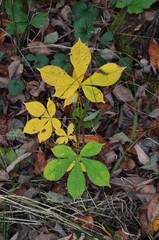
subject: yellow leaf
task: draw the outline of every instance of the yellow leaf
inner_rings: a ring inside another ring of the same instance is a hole
[[[34,134],[40,131],[40,130],[43,126],[43,121],[39,120],[41,119],[36,118],[34,119],[30,119],[32,120],[28,121],[24,128],[24,131],[22,132],[29,134]]]
[[[61,127],[61,123],[60,122],[57,118],[53,118],[54,113],[55,115],[56,109],[55,104],[52,102],[50,98],[49,97],[47,104],[47,110],[41,103],[34,101],[36,102],[25,103],[27,109],[32,115],[37,116],[42,118],[40,119],[38,118],[32,119],[27,123],[24,129],[24,132],[30,134],[34,134],[39,132],[38,137],[40,143],[49,139],[52,134],[53,130],[53,128],[57,129]]]
[[[56,144],[63,144],[63,143],[67,144],[68,142],[68,140],[67,136],[65,137],[60,137],[56,140]]]
[[[90,77],[85,81],[84,81],[82,85],[86,85],[103,86],[108,86],[112,85],[116,82],[117,82],[120,77],[122,72],[125,68],[123,68],[113,63],[110,63],[103,65],[100,69],[101,72],[96,72]]]
[[[64,79],[69,82],[72,78],[63,70],[60,68],[56,66],[49,66],[51,65],[38,69],[38,70],[41,74],[41,76],[43,80],[44,81],[48,84],[54,86],[56,86],[53,84],[56,84],[59,80],[59,82],[63,82]]]
[[[65,98],[64,106],[65,108],[68,104],[69,105],[73,103],[76,103],[78,99],[79,94],[77,93],[79,92],[75,92],[72,96],[66,99]]]
[[[67,134],[68,136],[71,135],[74,131],[74,126],[72,122],[71,125],[70,123],[67,130]]]
[[[24,103],[24,104],[27,110],[31,115],[35,117],[39,117],[43,115],[46,110],[44,106],[39,102],[37,101],[32,101],[34,102]]]
[[[55,84],[54,84],[56,92],[54,92],[56,93],[52,96],[64,99],[67,98],[71,97],[77,90],[80,86],[77,80],[72,78],[69,81],[65,79],[64,78],[62,82],[59,81]]]
[[[72,65],[73,65],[76,78],[77,80],[78,78],[79,83],[81,83],[83,79],[88,67],[91,60],[91,54],[89,48],[83,43],[82,43],[80,39],[79,39],[77,43],[72,47],[71,52],[70,58]]]
[[[55,129],[61,128],[61,122],[56,118],[52,118],[52,124]]]
[[[58,129],[55,131],[56,135],[61,136],[59,137],[63,137],[67,136],[65,132],[61,127],[60,129]]]
[[[158,231],[159,229],[159,217],[158,217],[153,221],[152,226],[154,231]]]
[[[92,102],[96,102],[97,103],[102,102],[104,103],[103,95],[102,93],[98,88],[90,86],[84,85],[82,85],[82,88],[85,95],[88,99],[89,100]]]
[[[43,126],[42,131],[41,129],[39,135],[38,133],[38,138],[40,143],[44,141],[45,141],[51,137],[53,129],[52,130],[52,126],[51,121],[49,121]]]
[[[55,114],[56,110],[55,104],[52,102],[50,98],[49,97],[47,104],[47,109],[50,116],[51,117]]]

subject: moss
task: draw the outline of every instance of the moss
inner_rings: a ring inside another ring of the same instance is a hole
[[[116,45],[117,49],[118,50],[122,52],[126,53],[130,55],[133,55],[133,50],[131,46],[131,38],[129,34],[130,34],[130,30],[131,29],[127,28],[127,22],[124,17],[123,14],[123,12],[121,12],[117,14],[113,22],[110,27],[110,31],[115,34]],[[119,33],[124,33],[122,34],[117,34]],[[124,30],[125,28],[125,32]]]

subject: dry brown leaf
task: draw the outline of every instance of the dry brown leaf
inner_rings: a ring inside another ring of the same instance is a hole
[[[127,158],[129,159],[124,159],[122,163],[120,164],[119,168],[124,170],[127,171],[125,170],[130,170],[134,169],[136,165],[133,159],[131,159]]]
[[[5,32],[4,31],[0,29],[0,43],[2,44],[4,42],[5,38]]]
[[[150,62],[153,67],[157,69],[159,69],[159,45],[155,43],[152,41],[151,41],[149,46],[148,51],[150,59]]]
[[[36,176],[40,176],[41,174],[41,172],[42,174],[46,165],[46,161],[45,156],[43,152],[39,152],[36,154],[35,161],[35,165],[34,172]]]
[[[152,111],[149,115],[150,117],[154,118],[158,118],[159,116],[159,108],[157,108],[153,110]]]
[[[140,163],[145,164],[148,162],[149,162],[149,157],[147,155],[140,146],[139,144],[135,144],[134,148],[135,148],[138,158],[138,161],[139,159]]]
[[[143,237],[147,237],[150,233],[152,236],[153,231],[151,225],[149,225],[147,217],[147,210],[148,209],[144,208],[138,213],[138,219],[141,225],[142,235]]]
[[[103,139],[104,138],[97,134],[95,135],[85,135],[84,138],[85,143],[94,142],[94,141],[100,143],[105,143],[105,140]],[[84,135],[80,134],[80,142],[83,143],[83,136]]]
[[[151,200],[148,205],[147,213],[147,217],[150,224],[151,223],[159,216],[159,194],[156,194]]]
[[[5,75],[9,74],[8,73],[8,71],[7,66],[1,65],[0,63],[0,74]]]
[[[48,56],[52,54],[52,51],[42,42],[38,41],[34,41],[34,42],[29,43],[27,47],[28,47],[28,48],[31,53],[36,55],[37,54],[43,54]]]
[[[9,180],[9,176],[7,172],[3,170],[0,170],[0,181],[8,181]]]
[[[93,216],[88,215],[86,216],[80,216],[76,218],[77,221],[79,225],[80,225],[84,228],[89,229],[94,229],[94,223],[93,225],[94,221],[92,217]]]
[[[3,136],[4,135],[7,133],[8,129],[7,122],[8,124],[7,118],[3,115],[4,116],[0,117],[0,132]]]
[[[0,84],[1,88],[6,88],[8,84],[9,80],[10,79],[6,78],[0,77]]]
[[[130,239],[129,236],[124,233],[122,229],[120,229],[116,231],[115,234],[118,238],[118,240],[129,240]]]
[[[117,99],[118,100],[124,102],[129,102],[133,100],[133,98],[131,93],[129,89],[128,89],[123,85],[119,85],[117,86],[113,89],[113,93]]]
[[[153,184],[150,184],[143,186],[138,192],[133,195],[138,198],[142,203],[147,203],[154,197],[156,193],[156,189],[154,185]]]
[[[14,192],[14,194],[21,196],[24,196],[24,194],[27,190],[25,186],[23,186],[21,187]]]
[[[12,62],[8,67],[9,78],[11,79],[15,79],[20,76],[23,71],[23,66],[20,61],[21,60],[16,60]]]

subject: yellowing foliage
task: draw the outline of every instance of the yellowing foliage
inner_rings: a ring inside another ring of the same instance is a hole
[[[76,142],[76,137],[77,136],[73,135],[74,130],[74,126],[72,122],[71,124],[69,124],[67,131],[67,132],[66,134],[64,130],[60,128],[55,131],[56,135],[60,136],[56,141],[57,144],[63,144],[63,143],[67,144],[69,140],[72,140]]]
[[[51,100],[49,97],[47,104],[47,110],[41,103],[37,101],[30,102],[28,103],[24,103],[26,108],[31,115],[35,118],[28,121],[25,127],[23,132],[28,134],[32,134],[39,133],[38,136],[39,141],[40,143],[49,139],[53,131],[53,127],[54,128],[56,129],[61,128],[61,123],[57,118],[53,118],[54,114],[56,113],[56,109],[55,105]]]
[[[78,91],[82,88],[85,95],[91,102],[104,102],[103,96],[102,92],[95,86],[109,86],[115,83],[119,79],[124,68],[121,67],[113,63],[109,63],[102,66],[99,70],[100,71],[95,73],[83,82],[83,79],[91,60],[91,54],[89,48],[79,39],[77,43],[72,47],[70,57],[71,62],[74,68],[73,73],[73,77],[69,76],[65,71],[58,67],[54,66],[47,66],[37,70],[41,71],[40,72],[43,80],[47,83],[54,86],[56,91],[54,96],[60,98],[65,99],[64,106],[69,105],[74,102],[77,102],[78,96]]]

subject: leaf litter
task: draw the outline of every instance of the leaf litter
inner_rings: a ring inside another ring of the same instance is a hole
[[[95,236],[94,239],[113,239],[112,233],[125,239],[137,239],[137,235],[142,239],[152,235],[157,240],[159,219],[158,204],[158,187],[159,182],[158,175],[159,164],[158,113],[159,106],[158,101],[158,79],[157,74],[159,63],[158,54],[158,33],[156,29],[157,23],[153,25],[154,33],[150,30],[155,21],[156,12],[155,7],[152,12],[147,11],[134,16],[130,15],[125,16],[127,23],[122,32],[118,31],[119,21],[114,32],[113,25],[116,13],[112,11],[113,5],[108,1],[93,1],[93,7],[100,9],[100,18],[94,19],[94,27],[99,29],[88,33],[88,46],[94,50],[91,67],[95,73],[101,66],[97,59],[97,53],[103,58],[104,64],[111,62],[116,63],[130,52],[124,54],[118,41],[120,35],[127,36],[131,31],[130,41],[134,52],[130,57],[132,65],[130,72],[123,73],[119,84],[110,87],[106,86],[102,91],[104,99],[107,99],[106,103],[90,103],[88,107],[89,115],[83,119],[91,121],[97,116],[98,110],[102,110],[102,116],[97,125],[90,128],[85,128],[79,138],[81,143],[87,143],[96,141],[104,144],[102,151],[98,156],[98,160],[102,161],[110,171],[127,149],[126,156],[112,176],[111,181],[111,189],[105,188],[98,188],[87,179],[88,185],[83,197],[73,202],[66,190],[66,177],[62,178],[58,184],[45,181],[42,174],[46,163],[53,157],[50,149],[54,147],[57,140],[53,131],[51,139],[39,144],[36,136],[22,133],[22,128],[10,124],[17,119],[17,126],[22,122],[23,126],[30,121],[30,117],[24,106],[23,102],[40,101],[46,110],[49,97],[53,95],[57,89],[43,82],[38,71],[24,65],[22,59],[29,53],[36,55],[43,54],[50,60],[55,59],[55,54],[63,53],[66,57],[65,63],[69,57],[70,48],[77,42],[73,30],[74,23],[67,13],[73,13],[73,5],[80,1],[61,2],[53,1],[49,6],[46,0],[36,2],[30,9],[30,14],[43,8],[43,13],[49,13],[49,21],[44,28],[39,30],[31,28],[29,39],[22,35],[18,43],[14,42],[1,30],[0,35],[0,50],[5,53],[0,63],[0,161],[1,166],[0,171],[1,211],[0,220],[9,226],[9,234],[5,233],[5,239],[32,239],[87,239],[91,236]],[[76,142],[71,140],[73,132],[69,134],[66,128],[70,123],[64,116],[64,111],[61,101],[56,101],[56,117],[61,118],[64,129],[63,136],[61,132],[59,137],[64,137],[65,141],[69,140],[69,144],[76,146]],[[19,78],[23,81],[25,87],[18,96],[11,96],[8,92],[8,83]],[[100,49],[102,45],[100,38],[106,32],[105,23],[109,26],[113,36],[113,45]],[[13,161],[8,164],[4,151],[19,151],[21,155],[10,159]],[[5,29],[8,19],[2,8],[2,15],[1,28]],[[133,118],[136,110],[138,116],[136,129],[134,134]],[[68,72],[72,76],[73,68],[69,67]],[[84,79],[84,85],[89,86],[89,81]],[[77,231],[82,233],[80,238],[78,236]],[[12,220],[10,216],[10,207],[12,211]],[[82,103],[84,107],[85,101],[82,97]],[[125,32],[128,26],[129,33]],[[85,94],[87,89],[83,87]],[[23,229],[23,235],[19,232]],[[135,108],[134,98],[137,106]],[[71,105],[70,114],[73,109]],[[55,39],[50,39],[51,35]]]

